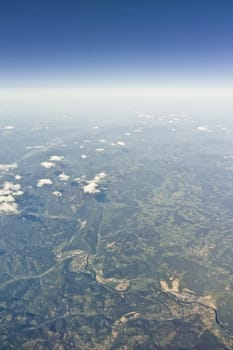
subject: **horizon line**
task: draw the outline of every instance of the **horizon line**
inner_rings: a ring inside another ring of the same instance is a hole
[[[96,99],[141,98],[143,99],[152,98],[165,99],[163,98],[182,99],[217,99],[224,100],[233,99],[233,86],[205,86],[189,85],[185,86],[175,85],[135,85],[131,86],[113,85],[106,86],[88,85],[79,85],[73,86],[57,86],[51,87],[51,86],[11,87],[0,87],[0,100],[7,100],[11,99],[18,100],[35,100],[72,99],[70,100],[89,99],[91,98]]]

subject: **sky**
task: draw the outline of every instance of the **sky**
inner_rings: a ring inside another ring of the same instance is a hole
[[[233,0],[95,0],[9,0],[0,2],[0,88],[42,86],[56,87],[79,86],[188,86],[233,86]]]

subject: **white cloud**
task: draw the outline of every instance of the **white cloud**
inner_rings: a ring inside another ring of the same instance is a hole
[[[132,134],[130,132],[126,132],[125,134],[126,136],[130,136]]]
[[[97,174],[94,179],[96,180],[94,181],[99,181],[105,178],[107,175],[105,172],[101,172]]]
[[[104,152],[104,148],[96,148],[96,152]]]
[[[15,200],[15,198],[11,195],[3,195],[5,196],[0,196],[0,203],[5,202],[5,203],[14,202]]]
[[[60,156],[54,155],[52,156],[50,156],[49,160],[53,162],[54,161],[60,161],[64,160],[64,156]]]
[[[42,149],[45,147],[42,145],[37,145],[33,146],[26,146],[25,148],[26,150],[37,149]]]
[[[125,142],[122,141],[118,141],[117,144],[121,146],[125,146]]]
[[[41,187],[45,185],[52,185],[52,181],[49,179],[39,179],[37,183],[37,187]]]
[[[23,195],[24,192],[22,191],[17,191],[13,194],[16,196],[20,196]]]
[[[100,193],[100,190],[98,188],[99,183],[107,176],[107,174],[103,172],[99,172],[92,180],[88,181],[88,184],[83,187],[84,193],[93,194]]]
[[[4,189],[13,191],[14,192],[19,191],[21,189],[21,185],[19,184],[14,184],[11,182],[6,181],[4,184]]]
[[[87,222],[86,220],[82,221],[83,220],[79,220],[79,221],[81,228],[84,228],[86,226]]]
[[[11,130],[15,129],[15,127],[11,125],[7,125],[1,128],[4,130]]]
[[[62,195],[62,193],[58,191],[56,191],[52,192],[53,195],[57,197],[61,197]]]
[[[48,169],[53,167],[57,164],[50,162],[41,162],[41,166]]]
[[[70,177],[69,175],[66,175],[63,173],[59,175],[59,179],[62,181],[68,181]]]
[[[21,185],[19,184],[15,184],[11,182],[5,181],[2,188],[0,191],[0,213],[6,213],[17,214],[18,212],[18,207],[16,202],[15,201],[15,196],[19,196],[23,195],[24,191],[21,191]]]
[[[79,177],[78,177],[73,180],[79,182],[82,180],[80,177]]]
[[[91,182],[87,185],[83,187],[84,193],[95,194],[95,193],[99,193],[100,191],[97,187],[98,184],[93,181],[94,182]]]
[[[0,190],[0,196],[6,196],[11,194],[11,190],[7,189],[3,187],[4,188]]]
[[[206,126],[201,126],[197,127],[197,130],[204,132],[209,132],[210,131],[208,127]]]
[[[15,179],[18,180],[20,180],[22,177],[19,175],[15,175]]]
[[[11,163],[13,164],[0,164],[0,171],[8,171],[8,170],[17,168],[17,164],[15,163]]]
[[[0,213],[18,214],[16,213],[18,213],[17,206],[17,204],[15,202],[9,203],[4,202],[0,204]]]
[[[87,155],[83,154],[81,156],[82,159],[86,159],[87,157]]]

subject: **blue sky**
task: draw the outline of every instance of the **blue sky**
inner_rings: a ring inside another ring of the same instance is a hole
[[[140,0],[29,0],[7,0],[0,3],[0,86],[37,85],[47,84],[53,86],[76,85],[129,85],[194,84],[233,85],[233,0]]]

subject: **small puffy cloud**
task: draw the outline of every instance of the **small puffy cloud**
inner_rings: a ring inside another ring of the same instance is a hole
[[[126,136],[130,136],[132,134],[130,132],[126,132],[125,135]]]
[[[99,142],[101,143],[105,143],[108,142],[104,139],[100,139]]]
[[[107,175],[107,174],[103,172],[99,172],[92,180],[88,181],[87,186],[86,184],[83,188],[84,193],[90,194],[94,194],[102,192],[98,189],[99,184]]]
[[[117,144],[121,146],[125,146],[125,142],[122,141],[118,141]]]
[[[57,164],[50,162],[41,162],[41,166],[48,169],[53,167]]]
[[[21,185],[19,184],[14,184],[11,182],[6,181],[4,184],[4,188],[5,190],[9,190],[15,192],[20,190],[21,189]]]
[[[86,226],[87,222],[86,220],[81,221],[83,220],[79,220],[80,226],[82,228],[84,228]]]
[[[85,186],[83,187],[84,193],[94,194],[99,193],[100,193],[100,191],[97,187],[98,183],[97,185],[94,181],[92,182],[91,182]]]
[[[77,182],[79,182],[83,180],[79,177],[78,177],[73,180]]]
[[[18,180],[20,180],[22,177],[19,175],[15,175],[15,179]]]
[[[80,145],[80,149],[84,149],[86,147],[84,145]]]
[[[104,179],[107,175],[105,172],[101,172],[99,173],[95,176],[94,180],[99,182],[100,180]]]
[[[53,191],[52,194],[57,197],[61,197],[62,195],[62,193],[58,191]]]
[[[21,191],[17,191],[13,194],[16,196],[19,196],[23,195],[24,192],[20,190]]]
[[[43,187],[45,185],[52,185],[52,181],[49,179],[39,179],[37,182],[37,187]]]
[[[16,163],[13,163],[9,164],[0,164],[0,171],[4,171],[3,172],[13,169],[16,169],[17,168],[17,164]]]
[[[2,203],[0,203],[0,213],[5,214],[3,213],[8,214],[6,213],[11,214],[16,214],[18,213],[17,204],[14,202],[10,203],[4,202]]]
[[[204,132],[209,132],[210,131],[208,127],[206,126],[200,126],[196,128],[198,129],[196,130]]]
[[[87,157],[87,155],[83,154],[81,156],[82,159],[86,159]]]
[[[104,148],[96,148],[96,152],[104,152]]]
[[[52,156],[50,156],[49,160],[53,162],[54,160],[55,162],[58,161],[58,162],[64,160],[64,156],[60,156],[54,155]]]
[[[66,175],[63,173],[58,176],[61,181],[67,181],[71,178],[70,177],[69,175]]]
[[[3,126],[2,129],[5,130],[11,130],[15,129],[15,127],[11,125],[5,125],[7,126]]]
[[[23,195],[24,191],[21,191],[21,185],[19,184],[15,184],[11,182],[5,181],[0,192],[0,214],[8,213],[11,214],[17,214],[18,212],[18,207],[16,202],[15,201],[15,196],[19,196]]]

